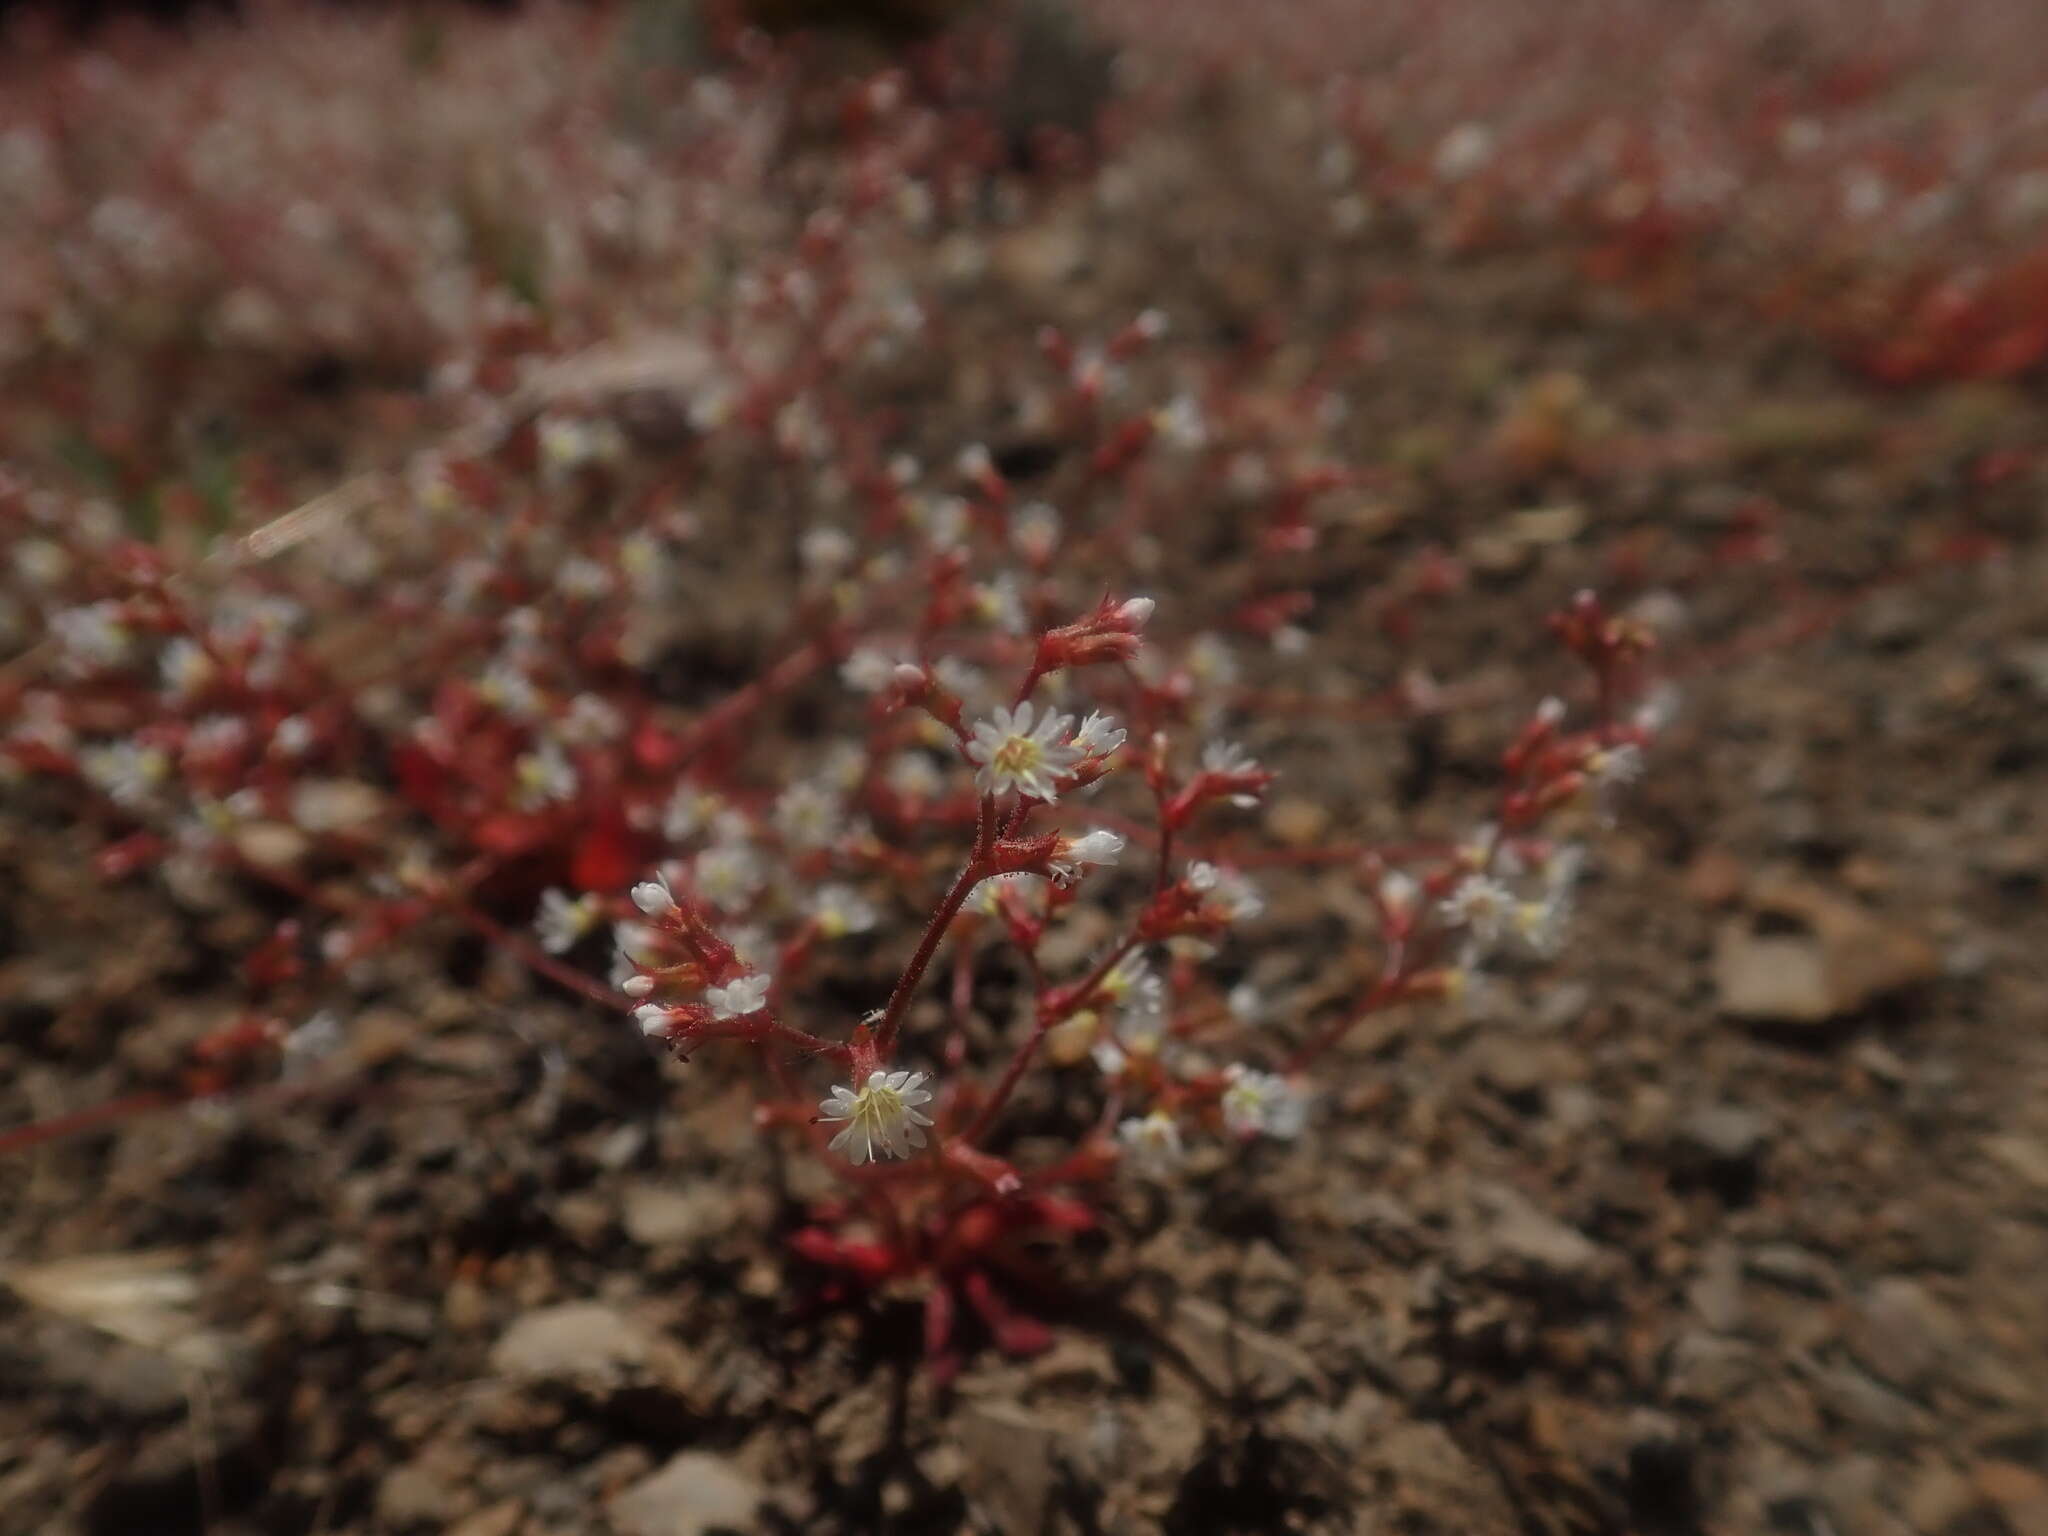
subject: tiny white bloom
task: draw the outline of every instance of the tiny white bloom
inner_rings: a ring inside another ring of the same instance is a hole
[[[1146,1116],[1126,1118],[1119,1124],[1117,1133],[1127,1166],[1142,1177],[1155,1178],[1165,1177],[1177,1171],[1183,1159],[1184,1149],[1178,1124],[1165,1110],[1155,1109]]]
[[[1057,798],[1057,778],[1080,762],[1085,754],[1063,740],[1072,725],[1072,717],[1048,709],[1034,721],[1034,707],[1028,699],[1013,708],[998,707],[990,719],[977,723],[965,751],[977,766],[976,785],[986,794],[1000,794],[1011,790],[1049,803]]]
[[[1249,921],[1264,912],[1264,897],[1252,881],[1234,869],[1221,868],[1205,861],[1194,861],[1187,866],[1184,879],[1189,888],[1208,897],[1231,921]]]
[[[1419,890],[1418,882],[1407,871],[1389,870],[1383,874],[1378,884],[1378,894],[1381,905],[1393,916],[1402,917],[1412,912]]]
[[[174,700],[190,700],[203,691],[214,675],[216,668],[204,648],[190,637],[181,636],[169,641],[159,659],[160,670],[166,690]]]
[[[663,1034],[672,1014],[667,1006],[651,1002],[642,1004],[634,1009],[633,1016],[644,1034],[654,1036]]]
[[[1091,713],[1084,719],[1072,738],[1072,745],[1087,756],[1104,756],[1119,749],[1127,738],[1127,731],[1118,725],[1112,716],[1097,711]]]
[[[1057,511],[1044,501],[1034,501],[1019,507],[1011,520],[1010,533],[1013,547],[1028,560],[1041,565],[1048,562],[1058,547],[1062,521]]]
[[[742,976],[723,986],[716,986],[705,990],[704,999],[716,1018],[725,1019],[741,1017],[758,1011],[765,1006],[772,978],[767,973],[755,973]]]
[[[479,680],[477,687],[478,696],[493,708],[514,719],[531,720],[541,712],[542,702],[539,691],[525,669],[516,659],[501,658],[490,665]]]
[[[783,838],[794,848],[809,850],[828,846],[838,837],[840,830],[841,804],[836,794],[818,783],[800,781],[791,785],[779,796],[774,809],[775,822]]]
[[[676,908],[673,897],[665,881],[657,879],[636,884],[632,889],[631,897],[636,907],[647,916],[660,916]]]
[[[313,725],[304,716],[295,714],[280,720],[275,729],[272,739],[273,746],[281,755],[292,758],[300,757],[311,747],[314,737]]]
[[[171,763],[166,753],[155,747],[141,747],[126,741],[119,741],[83,753],[80,766],[87,780],[121,806],[132,808],[145,804],[170,773]]]
[[[542,949],[551,954],[562,954],[571,948],[594,928],[600,915],[597,899],[589,895],[573,898],[555,887],[542,891],[535,927]]]
[[[851,1163],[858,1165],[882,1156],[909,1157],[911,1150],[925,1146],[924,1128],[934,1123],[920,1109],[933,1098],[925,1072],[889,1071],[873,1070],[863,1087],[834,1086],[829,1097],[819,1103],[820,1120],[846,1123],[828,1144],[832,1150],[843,1152]]]
[[[674,790],[663,812],[663,831],[665,838],[672,842],[682,842],[697,834],[723,808],[722,798],[713,792],[688,783],[682,783]]]
[[[1209,689],[1226,689],[1236,685],[1241,672],[1229,643],[1213,633],[1205,632],[1196,636],[1189,642],[1184,659],[1187,671],[1197,684]]]
[[[1266,1014],[1266,1000],[1256,985],[1246,980],[1232,987],[1226,996],[1226,1004],[1230,1013],[1238,1022],[1249,1025],[1262,1022]]]
[[[915,802],[935,799],[944,789],[944,777],[930,756],[915,751],[902,753],[891,759],[885,771],[886,782],[892,791],[906,800]]]
[[[553,742],[547,742],[536,751],[522,755],[514,764],[516,801],[522,808],[533,810],[550,804],[566,802],[574,797],[579,785],[578,775],[566,756]]]
[[[1515,910],[1515,898],[1503,883],[1486,875],[1475,873],[1463,878],[1442,901],[1440,909],[1446,921],[1466,930],[1479,946],[1489,947],[1498,940]]]
[[[1090,866],[1114,866],[1117,862],[1126,841],[1120,834],[1098,828],[1073,840],[1061,839],[1051,863],[1054,876],[1066,884],[1078,878],[1082,868]]]
[[[49,626],[61,649],[67,666],[76,672],[84,673],[116,667],[126,659],[132,637],[122,618],[122,605],[113,599],[59,612],[50,618]]]
[[[569,746],[595,746],[615,740],[624,733],[625,718],[619,709],[601,696],[585,693],[576,696],[554,728],[555,736]]]
[[[745,906],[758,891],[765,877],[761,861],[751,849],[737,844],[723,844],[703,850],[694,863],[693,880],[698,892],[714,905],[729,910]]]
[[[837,938],[869,931],[874,927],[878,917],[875,907],[857,890],[842,884],[829,884],[817,890],[812,903],[812,914],[820,933],[826,938]]]
[[[612,582],[611,573],[602,563],[587,556],[576,555],[563,562],[555,577],[555,588],[566,597],[579,601],[592,601],[606,596],[610,592]]]
[[[985,621],[1009,634],[1023,634],[1027,623],[1021,587],[1014,575],[1006,572],[999,575],[991,582],[979,584],[973,589],[976,614]]]
[[[816,577],[831,578],[844,573],[852,564],[857,551],[853,539],[838,527],[820,524],[812,527],[803,534],[799,544],[800,557],[807,571]]]
[[[890,687],[899,658],[875,646],[860,646],[850,652],[840,667],[840,677],[847,686],[861,692],[878,693]]]
[[[1299,1093],[1284,1077],[1235,1064],[1226,1071],[1228,1083],[1219,1102],[1227,1130],[1241,1137],[1263,1134],[1280,1139],[1293,1139],[1301,1133],[1306,1119],[1306,1104]]]

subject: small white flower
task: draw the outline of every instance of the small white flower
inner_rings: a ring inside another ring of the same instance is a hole
[[[551,954],[560,954],[569,950],[595,927],[600,915],[598,903],[591,894],[572,898],[559,889],[549,888],[542,893],[534,926],[543,950]]]
[[[1132,631],[1142,630],[1156,610],[1156,600],[1149,597],[1134,597],[1124,601],[1117,610],[1118,616]]]
[[[774,810],[775,823],[783,838],[794,848],[808,850],[828,847],[840,834],[841,805],[837,796],[827,788],[809,781],[800,781],[791,785],[778,797]]]
[[[1228,1081],[1220,1102],[1225,1127],[1233,1134],[1244,1138],[1261,1133],[1279,1139],[1293,1139],[1301,1133],[1306,1119],[1306,1103],[1296,1089],[1278,1074],[1261,1072],[1241,1065],[1234,1065],[1226,1070]]]
[[[537,810],[547,805],[569,801],[577,794],[579,783],[577,772],[559,747],[550,742],[517,759],[514,768],[516,802],[524,809]]]
[[[1005,572],[990,582],[979,584],[974,588],[975,611],[982,620],[1009,634],[1018,635],[1023,633],[1027,624],[1021,588],[1015,576]]]
[[[1586,758],[1583,767],[1590,780],[1600,788],[1615,788],[1639,782],[1645,771],[1645,760],[1641,748],[1633,743],[1623,743],[1612,747],[1596,750]]]
[[[279,721],[273,733],[272,745],[279,754],[289,758],[301,757],[311,746],[314,738],[313,725],[302,715],[291,715]]]
[[[1419,884],[1409,873],[1399,870],[1389,870],[1382,875],[1378,883],[1378,896],[1380,903],[1390,916],[1402,918],[1412,914],[1419,891]]]
[[[917,752],[904,752],[893,758],[885,771],[885,779],[890,789],[905,800],[919,802],[934,799],[944,790],[944,777],[930,756]]]
[[[743,845],[728,843],[706,849],[698,855],[693,867],[693,883],[700,894],[715,906],[731,911],[745,906],[760,889],[766,875],[759,856]]]
[[[1205,632],[1196,636],[1189,642],[1184,659],[1187,672],[1196,683],[1204,688],[1220,690],[1234,686],[1240,678],[1240,669],[1230,645],[1220,637],[1212,633]]]
[[[1092,712],[1082,721],[1070,744],[1087,756],[1104,756],[1119,749],[1127,738],[1127,731],[1118,725],[1113,717],[1100,712]]]
[[[688,783],[682,783],[674,790],[663,812],[663,834],[668,841],[680,843],[687,840],[705,827],[723,808],[722,798],[713,792]]]
[[[224,758],[239,752],[247,740],[248,726],[240,717],[227,715],[212,715],[195,723],[186,739],[185,749],[188,759]]]
[[[1051,862],[1051,868],[1055,878],[1065,884],[1073,882],[1085,866],[1115,866],[1125,845],[1125,839],[1112,831],[1097,829],[1075,839],[1060,839]]]
[[[67,552],[55,542],[44,539],[28,539],[18,547],[14,556],[14,567],[29,586],[39,589],[47,589],[58,585],[70,571],[71,559]]]
[[[891,686],[899,658],[876,646],[860,646],[850,652],[840,667],[840,677],[848,687],[864,693],[880,693]]]
[[[1012,546],[1028,560],[1041,565],[1049,561],[1057,549],[1061,530],[1061,520],[1057,511],[1044,501],[1033,501],[1018,508],[1011,521],[1010,530]]]
[[[1440,910],[1446,921],[1467,931],[1473,941],[1483,949],[1496,943],[1515,913],[1516,901],[1503,882],[1482,874],[1474,873],[1463,878],[1440,903]]]
[[[990,719],[977,723],[966,747],[967,756],[977,765],[976,784],[986,794],[1001,794],[1011,790],[1049,803],[1057,798],[1057,778],[1082,760],[1084,752],[1063,741],[1072,724],[1072,717],[1048,710],[1034,722],[1034,706],[1027,700],[1012,708],[997,707]]]
[[[772,979],[767,973],[755,973],[742,976],[723,986],[716,986],[705,990],[704,999],[716,1018],[727,1019],[741,1017],[758,1011],[765,1006]]]
[[[664,1033],[671,1018],[671,1010],[665,1005],[651,1002],[642,1004],[634,1009],[633,1016],[644,1034],[650,1036],[656,1036]]]
[[[913,1149],[925,1146],[924,1128],[934,1123],[920,1109],[933,1098],[925,1073],[875,1070],[860,1089],[839,1085],[819,1105],[820,1120],[846,1123],[828,1144],[832,1150],[843,1152],[852,1164],[859,1165],[881,1156],[908,1157]]]
[[[1233,775],[1259,772],[1259,764],[1240,744],[1225,740],[1213,740],[1205,746],[1201,759],[1202,771],[1222,775]]]
[[[1184,877],[1189,888],[1210,898],[1212,906],[1220,907],[1230,921],[1249,921],[1264,912],[1263,897],[1255,884],[1237,870],[1218,867],[1205,861],[1195,861],[1188,865]]]
[[[159,659],[160,670],[166,690],[174,701],[186,701],[198,697],[216,673],[214,664],[203,647],[190,637],[181,636],[169,641]]]
[[[566,745],[583,747],[596,746],[615,740],[624,733],[625,721],[622,711],[601,696],[585,693],[576,696],[554,728],[554,735]]]
[[[638,883],[632,888],[631,899],[641,912],[652,917],[658,917],[674,909],[676,904],[665,880],[658,879]]]
[[[513,719],[531,720],[541,712],[542,702],[539,691],[522,665],[511,658],[501,658],[490,665],[478,681],[477,694],[488,705]]]
[[[1182,452],[1196,452],[1207,446],[1209,439],[1208,426],[1199,402],[1191,394],[1181,393],[1153,414],[1153,426],[1165,444]]]
[[[1259,763],[1239,744],[1225,740],[1213,740],[1204,747],[1200,765],[1204,772],[1224,776],[1255,774],[1261,772]],[[1231,804],[1240,809],[1254,808],[1258,803],[1258,794],[1247,791],[1240,791],[1229,796]]]
[[[113,599],[59,612],[50,618],[49,626],[62,651],[65,663],[73,672],[86,673],[118,667],[127,656],[132,637],[122,618],[122,605]]]
[[[555,588],[564,596],[577,601],[593,601],[604,597],[610,592],[612,584],[611,573],[603,564],[587,556],[577,555],[565,560],[555,575]]]
[[[1177,1172],[1185,1156],[1179,1125],[1164,1109],[1155,1109],[1146,1116],[1126,1118],[1119,1124],[1117,1134],[1127,1166],[1141,1177],[1162,1178]]]
[[[800,541],[799,550],[804,567],[814,576],[828,579],[842,574],[852,565],[857,551],[853,539],[841,529],[828,525],[818,525],[806,530]]]
[[[167,754],[157,747],[142,747],[126,741],[118,741],[82,754],[81,767],[86,779],[121,806],[133,808],[145,804],[169,775],[171,765]]]
[[[1263,995],[1255,984],[1245,981],[1232,987],[1226,997],[1226,1005],[1233,1018],[1242,1024],[1251,1025],[1262,1022],[1266,1016],[1267,1004]]]
[[[812,915],[820,934],[828,939],[871,931],[878,919],[876,908],[859,891],[842,884],[829,884],[818,889],[812,901]]]

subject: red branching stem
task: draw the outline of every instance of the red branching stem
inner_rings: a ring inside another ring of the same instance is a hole
[[[892,1055],[902,1019],[909,1002],[956,915],[984,873],[989,850],[994,841],[995,807],[993,795],[983,796],[972,852],[926,927],[916,950],[898,979],[876,1030],[875,1047],[878,1057],[886,1061]]]
[[[442,903],[443,909],[458,921],[494,945],[510,953],[533,971],[585,998],[611,1009],[630,1006],[630,1002],[608,986],[547,953],[524,935],[515,932],[460,899],[449,898]]]
[[[49,1142],[118,1122],[131,1117],[185,1102],[187,1095],[155,1090],[148,1090],[91,1106],[77,1111],[40,1120],[0,1133],[0,1156],[16,1154]]]

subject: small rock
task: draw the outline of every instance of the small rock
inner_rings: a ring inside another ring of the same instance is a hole
[[[1856,1013],[1880,998],[1935,979],[1940,973],[1939,955],[1921,936],[1870,914],[1859,905],[1804,882],[1780,881],[1761,886],[1751,897],[1758,915],[1792,920],[1803,932],[1758,932],[1751,922],[1734,918],[1723,925],[1717,937],[1713,969],[1722,1012],[1749,1022],[1785,1025],[1815,1025]]]
[[[518,1499],[507,1499],[477,1512],[449,1528],[446,1536],[514,1536],[524,1516],[524,1507]]]
[[[1704,1323],[1717,1333],[1731,1333],[1740,1326],[1745,1310],[1743,1291],[1741,1256],[1733,1246],[1724,1242],[1708,1248],[1702,1256],[1697,1276],[1687,1288],[1687,1298]]]
[[[1474,1190],[1474,1218],[1466,1227],[1459,1249],[1465,1269],[1515,1283],[1533,1283],[1582,1288],[1599,1278],[1608,1265],[1606,1253],[1584,1234],[1536,1207],[1518,1192],[1505,1185],[1485,1185]]]
[[[557,1305],[532,1312],[516,1320],[491,1350],[491,1367],[502,1375],[529,1379],[614,1380],[649,1365],[658,1352],[658,1341],[649,1332],[611,1308],[593,1301]]]
[[[764,1489],[723,1456],[692,1450],[677,1455],[656,1472],[625,1490],[610,1504],[611,1519],[620,1536],[711,1536],[715,1532],[745,1533],[755,1530],[755,1518],[764,1496]]]
[[[1672,1399],[1683,1404],[1722,1405],[1739,1394],[1755,1379],[1759,1366],[1755,1350],[1747,1344],[1694,1329],[1680,1336],[1672,1347],[1666,1369],[1666,1390]]]
[[[1947,1461],[1937,1460],[1924,1464],[1915,1476],[1902,1501],[1902,1513],[1917,1531],[1933,1533],[1944,1532],[1980,1503],[1979,1495],[1970,1482]]]
[[[1834,1296],[1840,1290],[1840,1281],[1833,1266],[1826,1260],[1810,1251],[1791,1244],[1769,1244],[1758,1247],[1744,1256],[1744,1271],[1754,1277],[1793,1291],[1824,1299]]]
[[[647,1247],[692,1243],[731,1227],[734,1204],[729,1192],[701,1184],[687,1189],[645,1182],[627,1185],[622,1196],[622,1222],[629,1237]]]
[[[1912,1402],[1852,1366],[1842,1365],[1815,1374],[1814,1383],[1818,1398],[1831,1416],[1868,1434],[1895,1437],[1906,1436],[1923,1427],[1925,1416]]]
[[[1311,1356],[1283,1338],[1241,1324],[1222,1308],[1204,1301],[1186,1297],[1174,1308],[1168,1334],[1212,1385],[1227,1390],[1235,1386],[1256,1384],[1273,1393],[1305,1388],[1321,1393],[1328,1385],[1321,1369]]]
[[[1987,1155],[2036,1190],[2048,1192],[2048,1140],[2016,1134],[1987,1137],[1982,1146]]]
[[[1961,1345],[1961,1329],[1954,1315],[1916,1282],[1903,1276],[1888,1276],[1876,1282],[1861,1305],[1849,1339],[1854,1354],[1871,1372],[1893,1385],[1908,1390],[1926,1384]]]
[[[1739,860],[1725,850],[1709,848],[1701,851],[1690,863],[1684,873],[1682,881],[1685,894],[1699,905],[1718,908],[1732,905],[1740,895],[1745,879],[1745,870]]]
[[[1059,1452],[1064,1435],[1052,1420],[1010,1401],[969,1402],[955,1417],[955,1433],[966,1455],[965,1486],[971,1499],[990,1517],[995,1530],[1034,1533],[1045,1528],[1052,1491],[1059,1474]]]
[[[2011,1461],[1995,1460],[1980,1463],[1974,1468],[1973,1479],[1978,1491],[1999,1507],[2013,1532],[2033,1532],[2048,1530],[2048,1479],[2035,1470]]]
[[[377,1515],[385,1525],[399,1529],[429,1528],[446,1531],[452,1517],[458,1513],[461,1491],[449,1483],[444,1470],[426,1460],[403,1465],[386,1474],[379,1485],[377,1499]]]

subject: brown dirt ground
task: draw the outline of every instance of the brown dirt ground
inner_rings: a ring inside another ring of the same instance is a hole
[[[1603,853],[1573,947],[1548,973],[1511,979],[1482,1009],[1376,1020],[1330,1075],[1312,1137],[1204,1168],[1168,1200],[1131,1197],[1073,1267],[1088,1292],[1051,1355],[1021,1364],[981,1355],[948,1393],[910,1376],[917,1317],[907,1298],[864,1317],[800,1307],[777,1249],[780,1176],[765,1178],[745,1084],[715,1062],[653,1070],[638,1038],[455,941],[415,949],[351,1030],[352,1076],[326,1089],[150,1117],[43,1148],[0,1169],[0,1262],[12,1272],[94,1254],[168,1253],[152,1284],[38,1270],[79,1311],[119,1318],[127,1343],[14,1293],[0,1299],[0,1529],[14,1533],[712,1530],[723,1498],[765,1493],[760,1529],[787,1531],[1218,1531],[2006,1533],[2048,1532],[2048,933],[2040,765],[2048,742],[2048,550],[2037,487],[2020,486],[1978,509],[2010,542],[2002,559],[1934,572],[1870,597],[1817,638],[1726,658],[1712,648],[1786,615],[1773,585],[1737,572],[1688,593],[1683,713]],[[1383,512],[1334,529],[1318,563],[1317,686],[1354,696],[1387,684],[1396,666],[1354,595],[1427,537],[1467,548],[1532,501],[1566,495],[1589,510],[1586,530],[1485,570],[1477,600],[1434,619],[1423,645],[1441,676],[1488,677],[1625,528],[1708,531],[1742,495],[1768,491],[1787,507],[1793,563],[1821,593],[1852,591],[1953,521],[1971,454],[2029,429],[2027,396],[1970,389],[1886,398],[1709,305],[1649,312],[1578,284],[1563,256],[1532,252],[1445,264],[1397,229],[1338,254],[1288,219],[1285,179],[1230,176],[1230,157],[1165,146],[1147,175],[1204,174],[1144,241],[1108,246],[1086,285],[1034,288],[1028,242],[1072,237],[1085,204],[1057,199],[1012,238],[1016,272],[991,331],[1162,300],[1221,329],[1289,299],[1305,335],[1386,275],[1417,285],[1354,399],[1354,446],[1439,439],[1460,455],[1489,432],[1504,381],[1567,368],[1630,430],[1661,442],[1706,433],[1715,451],[1530,487],[1480,473],[1403,477]],[[150,1080],[218,1011],[219,959],[260,930],[255,907],[199,929],[146,889],[93,880],[90,828],[11,812],[0,824],[0,1120],[69,1110]],[[1920,981],[1816,1024],[1752,1027],[1722,1010],[1714,948],[1769,881],[1797,877],[1880,926],[1857,943],[1933,952]],[[1253,734],[1343,834],[1382,831],[1419,750],[1410,727],[1300,722]],[[1283,881],[1249,952],[1285,1016],[1354,975],[1335,881]],[[1477,806],[1510,709],[1475,707],[1434,729],[1440,831]],[[1261,146],[1241,121],[1213,131],[1242,159]]]

